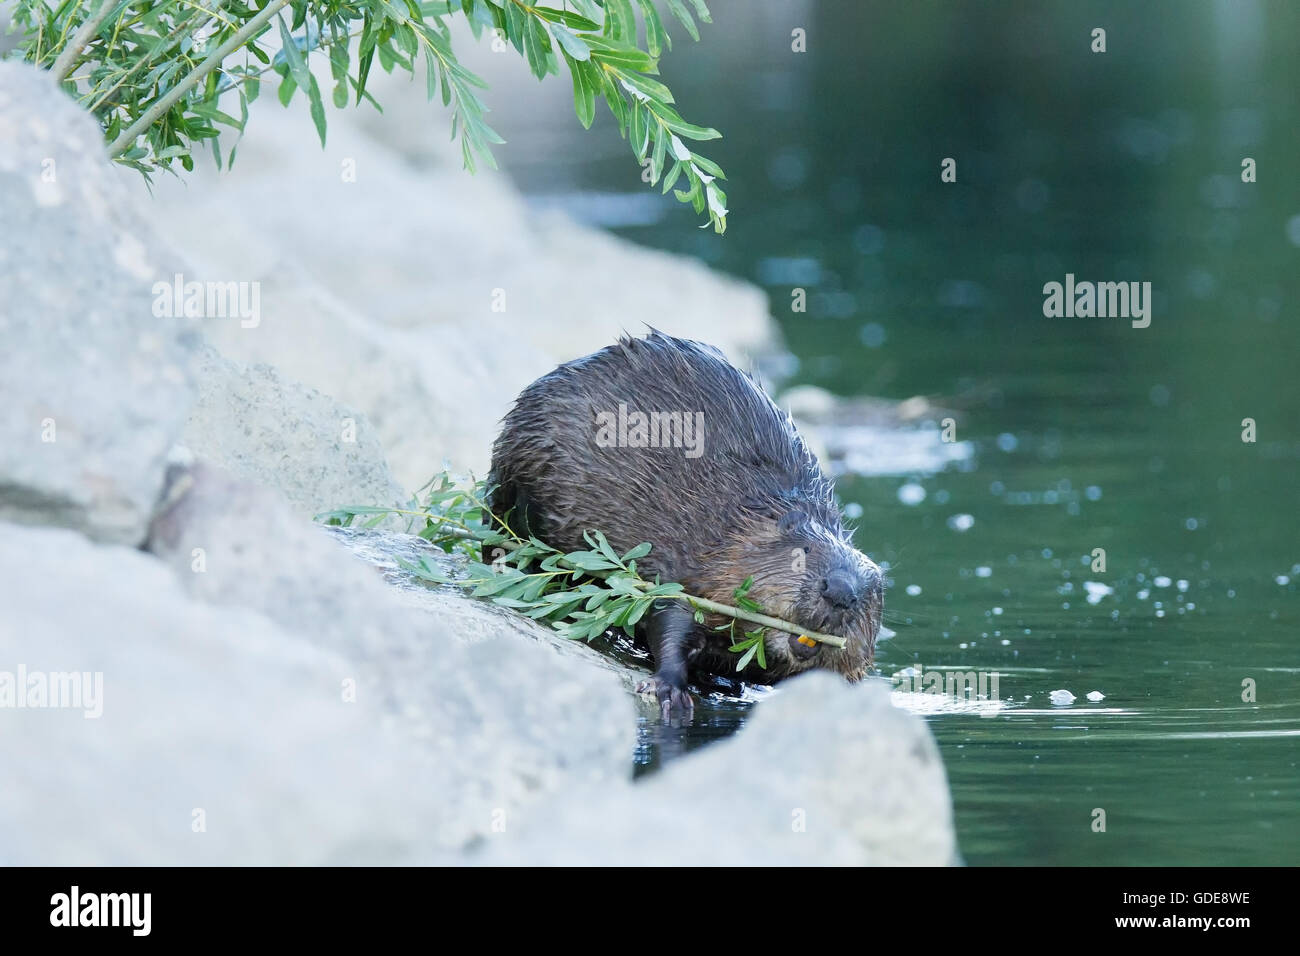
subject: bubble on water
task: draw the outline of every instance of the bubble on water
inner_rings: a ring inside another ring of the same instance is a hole
[[[1002,433],[997,436],[996,443],[998,448],[1004,452],[1012,452],[1018,447],[1018,440],[1014,434],[1010,433]]]
[[[1070,691],[1063,689],[1059,689],[1051,692],[1049,696],[1052,704],[1056,706],[1067,706],[1073,703],[1076,698]]]
[[[856,519],[861,517],[864,512],[864,510],[861,504],[854,502],[846,505],[844,509],[844,516],[850,519]]]
[[[996,606],[992,608],[992,614],[995,616],[1001,616],[1004,612],[1004,608]]]
[[[787,147],[776,152],[768,162],[768,175],[773,184],[780,188],[788,190],[796,188],[803,183],[808,174],[809,160],[806,149],[798,147]]]
[[[1136,595],[1139,600],[1147,600],[1149,596],[1150,592],[1148,589],[1141,589]]]
[[[926,490],[919,484],[914,482],[910,482],[903,485],[899,488],[897,493],[898,499],[903,505],[913,506],[917,505],[924,501],[926,496]]]
[[[971,280],[947,280],[941,285],[936,298],[940,305],[957,308],[979,308],[985,300],[986,294],[984,287],[978,282]]]
[[[1009,646],[1012,642],[1008,639],[1001,639],[1001,646]]]
[[[1048,548],[1044,548],[1041,552],[1041,556],[1045,559],[1050,559],[1053,555],[1052,549]]]
[[[1082,583],[1086,593],[1086,600],[1091,605],[1096,605],[1105,597],[1114,593],[1113,587],[1100,582],[1090,581],[1086,581]]]
[[[1163,618],[1166,616],[1166,612],[1162,609],[1157,609],[1154,615],[1158,618]]]
[[[1199,523],[1197,519],[1190,517],[1186,519],[1185,524],[1186,529],[1192,531],[1197,530]]]
[[[882,324],[871,322],[862,326],[859,332],[860,341],[869,348],[878,348],[884,345],[887,338],[887,332]]]
[[[944,489],[936,490],[934,497],[935,502],[939,504],[944,504],[948,502],[950,495],[948,491]]]
[[[1205,299],[1213,295],[1217,286],[1217,281],[1212,273],[1204,269],[1194,268],[1187,275],[1185,279],[1185,285],[1188,292],[1197,299]]]
[[[1287,222],[1286,227],[1287,238],[1294,245],[1300,248],[1300,214],[1292,216]]]
[[[876,255],[883,249],[884,241],[884,233],[881,228],[872,224],[864,224],[856,229],[853,236],[853,245],[858,252],[864,255]]]
[[[916,596],[922,594],[922,588],[918,585],[913,584],[907,586],[905,590],[909,596]]]
[[[1155,577],[1153,582],[1157,588],[1166,588],[1170,586],[1172,582],[1169,577],[1161,575]]]
[[[992,577],[992,569],[987,566],[980,566],[975,568],[975,573],[977,577],[984,578]]]
[[[1105,695],[1099,691],[1094,690],[1086,695],[1088,700],[1094,702],[1099,702],[1105,699]]]
[[[1289,576],[1285,575],[1278,575],[1275,579],[1276,583],[1281,586],[1285,586],[1289,584],[1290,580]]]
[[[760,284],[765,285],[818,286],[822,280],[822,268],[817,259],[808,257],[766,257],[757,263],[757,273]]]
[[[959,648],[962,649],[966,649],[968,648],[968,644],[963,642],[959,644]]]
[[[1085,487],[1085,495],[1089,501],[1096,501],[1101,499],[1102,495],[1102,490],[1099,486],[1093,485]]]
[[[1190,584],[1186,579],[1180,579],[1175,583],[1179,591],[1184,593],[1188,591]]]
[[[964,532],[968,530],[973,526],[975,519],[969,514],[962,513],[950,516],[947,520],[947,526],[951,529],[958,532]]]

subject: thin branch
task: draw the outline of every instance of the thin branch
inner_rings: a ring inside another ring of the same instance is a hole
[[[684,600],[702,610],[706,610],[764,626],[780,631],[799,635],[843,649],[848,644],[844,638],[812,631],[806,631],[791,622],[759,613],[747,611],[707,599],[687,594],[675,594],[664,597]]]
[[[50,71],[56,83],[61,83],[71,70],[76,59],[84,50],[118,1],[116,0],[103,0],[99,9],[84,22],[59,55]]]
[[[753,612],[687,593],[661,595],[665,599],[684,600],[701,611],[708,611],[781,631],[806,637],[818,642],[841,648],[847,647],[847,641],[842,637],[806,630],[792,622],[757,612]],[[441,536],[439,540],[477,540],[474,530],[449,517],[430,512],[384,508],[382,512],[417,516],[456,526],[473,537],[468,537],[463,533]],[[499,543],[508,550],[516,550],[525,543],[507,528],[507,532],[516,540]],[[637,587],[644,589],[654,587],[653,583],[638,579],[633,582]],[[467,492],[466,497],[477,504],[482,504],[476,496]],[[603,579],[604,575],[600,572],[586,572],[591,576]],[[500,519],[493,516],[500,524]]]
[[[203,61],[171,90],[158,100],[115,140],[108,150],[110,158],[115,158],[131,148],[137,138],[209,73],[220,66],[224,59],[262,29],[270,19],[288,4],[289,0],[273,0],[242,28]]]
[[[143,56],[131,67],[122,73],[112,87],[102,93],[87,109],[91,112],[98,110],[118,88],[135,74],[138,70],[152,62],[158,57],[168,53],[183,40],[186,33],[192,32],[191,28],[204,13],[211,19],[216,19],[225,0],[218,0],[211,11],[201,6],[186,19],[178,23],[164,45],[150,54]]]

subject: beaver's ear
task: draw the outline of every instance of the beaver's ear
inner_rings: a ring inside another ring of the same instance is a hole
[[[777,521],[778,532],[783,535],[790,534],[806,526],[810,519],[805,512],[793,509],[781,515]]]

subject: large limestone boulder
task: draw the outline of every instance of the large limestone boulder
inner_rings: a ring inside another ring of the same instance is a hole
[[[161,181],[146,208],[173,242],[187,251],[200,280],[260,282],[262,316],[256,328],[213,322],[204,332],[221,353],[241,361],[266,363],[361,410],[375,424],[399,482],[416,488],[448,462],[456,469],[484,473],[499,420],[521,388],[559,363],[611,344],[623,331],[639,334],[650,324],[671,333],[706,337],[740,360],[772,351],[778,339],[761,290],[712,272],[695,260],[649,251],[557,216],[532,212],[503,176],[484,170],[472,176],[452,161],[416,166],[360,128],[354,111],[331,112],[327,146],[323,151],[300,103],[286,111],[268,94],[257,101],[233,171],[217,173],[202,162],[186,186]],[[438,124],[446,119],[427,104],[423,123]]]
[[[16,63],[0,63],[0,347],[0,520],[67,526],[102,541],[135,544],[143,538],[151,509],[161,487],[167,451],[180,432],[192,398],[188,367],[195,336],[174,320],[153,316],[153,283],[171,274],[172,262],[132,213],[122,184],[106,159],[98,126],[40,72]]]
[[[409,497],[389,470],[382,445],[373,427],[362,413],[285,377],[277,369],[263,365],[244,367],[205,347],[196,366],[197,399],[181,436],[185,447],[198,458],[227,469],[242,478],[280,492],[304,518],[342,506],[357,505],[402,507]]]
[[[733,737],[678,760],[645,782],[595,794],[588,791],[533,805],[520,814],[518,826],[492,836],[479,861],[491,864],[516,864],[539,860],[560,865],[744,866],[749,865],[949,865],[959,862],[946,777],[936,744],[922,719],[891,706],[889,688],[878,684],[848,685],[836,676],[815,672],[793,679],[755,709],[746,726]]]
[[[634,741],[634,708],[616,676],[542,644],[507,636],[499,640],[469,640],[460,632],[504,631],[496,610],[458,596],[458,616],[441,616],[402,600],[375,570],[351,555],[324,529],[304,522],[274,494],[203,465],[175,475],[166,506],[155,521],[148,548],[173,568],[183,588],[196,598],[221,607],[252,610],[344,661],[362,699],[369,701],[419,744],[410,756],[434,768],[436,789],[427,796],[441,807],[433,836],[451,848],[491,831],[493,815],[578,784],[627,778]]]
[[[413,758],[414,742],[384,728],[384,710],[373,701],[344,702],[342,687],[356,675],[354,664],[250,609],[217,607],[188,597],[169,568],[146,553],[118,546],[97,546],[71,531],[0,524],[0,567],[5,568],[0,643],[6,650],[0,683],[21,664],[29,685],[35,675],[78,674],[89,693],[59,708],[8,705],[0,713],[0,764],[17,769],[0,789],[0,860],[16,865],[244,865],[420,862],[439,857],[440,781],[432,763]]]

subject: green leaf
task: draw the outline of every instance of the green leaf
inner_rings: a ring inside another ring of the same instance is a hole
[[[690,0],[695,9],[698,16],[702,22],[708,23],[712,23],[711,15],[704,1],[705,0]]]
[[[636,42],[636,25],[630,0],[605,0],[605,34],[630,45]]]
[[[305,89],[310,86],[310,74],[303,56],[284,21],[281,14],[277,19],[281,36],[282,48],[290,73],[297,84]]]
[[[643,542],[625,553],[622,557],[623,563],[643,557],[651,552],[653,546],[648,542]]]
[[[681,0],[666,0],[670,11],[683,25],[693,40],[698,42],[699,38],[699,34],[698,29],[693,19]]]
[[[645,52],[633,46],[610,41],[605,38],[592,36],[584,39],[596,60],[618,67],[654,74],[658,72],[656,59]]]
[[[571,30],[582,32],[594,32],[600,29],[599,23],[585,16],[568,11],[539,6],[535,6],[531,9],[534,15],[553,23],[561,24]]]
[[[651,101],[648,105],[651,109],[664,123],[673,132],[692,140],[708,140],[720,138],[721,134],[715,129],[696,126],[685,121],[668,104]]]
[[[584,128],[590,128],[594,119],[597,78],[588,78],[588,71],[595,68],[589,63],[575,60],[562,50],[572,76],[575,113]]]
[[[665,47],[671,50],[671,43],[652,0],[638,0],[645,26],[648,53],[657,58]]]
[[[664,103],[674,103],[673,95],[667,86],[649,77],[634,73],[628,73],[619,78],[625,88],[631,87],[641,94],[640,99],[648,98],[658,100]]]
[[[590,50],[587,45],[562,24],[552,22],[550,30],[555,39],[568,57],[580,61],[586,61],[590,59]]]
[[[666,194],[680,176],[683,169],[683,164],[675,160],[668,174],[664,179],[661,189],[662,193]]]
[[[279,101],[283,106],[287,107],[293,95],[297,88],[297,82],[291,77],[286,77],[281,80],[277,93]]]
[[[308,90],[311,117],[320,138],[322,148],[326,142],[326,119],[320,91],[315,75],[308,74],[309,83]]]

